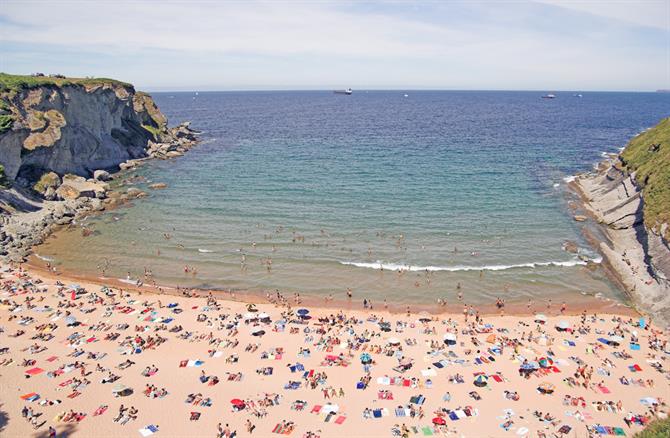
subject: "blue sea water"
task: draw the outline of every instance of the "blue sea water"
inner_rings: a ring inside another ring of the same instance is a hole
[[[630,138],[669,114],[670,95],[659,93],[584,93],[581,99],[566,91],[550,101],[537,92],[451,91],[356,91],[350,97],[326,91],[288,92],[222,92],[154,93],[154,99],[173,124],[187,120],[202,133],[203,143],[178,160],[150,162],[137,172],[147,183],[165,182],[168,189],[147,192],[151,195],[129,207],[88,220],[96,235],[84,238],[79,232],[63,233],[40,249],[40,254],[53,258],[65,269],[91,271],[107,265],[107,276],[139,278],[148,268],[164,284],[258,291],[276,290],[313,295],[343,295],[349,286],[358,297],[403,302],[434,302],[437,297],[454,298],[457,283],[471,302],[487,301],[498,295],[511,300],[600,293],[617,299],[621,296],[598,269],[586,269],[585,260],[599,260],[598,254],[584,240],[570,213],[564,178],[589,169],[602,158],[603,152],[617,152]],[[578,242],[579,256],[564,251],[565,241]],[[184,273],[184,266],[197,268],[197,275]]]

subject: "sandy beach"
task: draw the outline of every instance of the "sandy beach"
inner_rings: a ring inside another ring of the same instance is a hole
[[[438,314],[351,310],[301,305],[260,303],[250,307],[243,302],[203,297],[175,296],[107,288],[81,281],[76,287],[68,280],[1,266],[2,279],[0,380],[2,387],[3,436],[48,436],[50,426],[61,436],[232,436],[396,436],[548,436],[631,435],[654,417],[667,417],[669,334],[635,315],[587,314],[571,306],[572,315],[561,315],[559,304],[542,311],[544,315],[467,315],[460,312]]]

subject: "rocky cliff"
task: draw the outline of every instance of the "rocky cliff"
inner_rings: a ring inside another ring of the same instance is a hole
[[[670,232],[668,224],[670,217],[670,117],[651,129],[633,138],[622,152],[602,164],[597,172],[578,177],[575,182],[583,197],[587,209],[604,228],[608,241],[600,243],[600,249],[619,281],[642,310],[649,312],[666,323],[670,323]]]
[[[68,224],[79,216],[113,207],[124,201],[144,196],[144,192],[131,188],[125,193],[108,193],[107,181],[113,178],[113,171],[134,167],[140,160],[148,157],[166,159],[180,157],[197,142],[195,132],[185,123],[174,128],[168,128],[168,122],[148,94],[136,91],[132,85],[109,79],[84,79],[19,76],[0,73],[0,257],[18,261],[25,259],[33,246],[40,243],[58,225]]]
[[[150,142],[163,142],[172,140],[166,119],[148,95],[135,91],[132,85],[110,80],[53,80],[7,75],[2,74],[0,78],[0,106],[4,120],[9,120],[11,124],[0,131],[0,162],[7,178],[25,185],[47,172],[54,172],[60,175],[73,174],[88,177],[97,169],[118,169],[118,165],[126,160],[146,157]]]

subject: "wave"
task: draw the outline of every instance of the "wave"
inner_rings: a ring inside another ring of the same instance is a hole
[[[215,252],[213,250],[203,249],[198,249],[198,252],[203,253],[211,253]]]
[[[345,265],[379,270],[382,269],[392,271],[397,271],[399,270],[417,272],[432,271],[447,271],[451,272],[466,271],[499,271],[512,269],[546,267],[550,266],[565,267],[583,266],[587,264],[587,260],[577,259],[566,261],[534,262],[506,265],[494,265],[472,266],[459,265],[453,266],[417,266],[389,263],[385,263],[378,261],[373,263],[363,262],[348,262],[340,261],[339,263]],[[593,259],[588,260],[595,263],[600,263],[603,259],[600,257]]]
[[[569,183],[575,180],[576,179],[576,175],[571,175],[563,178],[563,181],[567,183]]]
[[[44,261],[51,262],[55,261],[53,260],[55,259],[46,256],[42,256],[36,253],[35,252],[35,256],[40,259]]]

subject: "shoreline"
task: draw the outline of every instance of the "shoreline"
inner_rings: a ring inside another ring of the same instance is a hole
[[[23,266],[30,272],[69,284],[79,282],[97,286],[106,286],[153,295],[185,297],[184,290],[203,298],[211,294],[218,300],[249,304],[275,304],[267,298],[270,292],[258,292],[239,290],[228,291],[219,289],[211,289],[183,288],[160,284],[152,285],[144,284],[140,287],[114,278],[103,278],[86,275],[79,275],[64,271],[48,271],[44,265],[44,261],[37,258],[34,251]],[[344,299],[334,298],[330,300],[320,296],[300,294],[300,303],[295,303],[292,297],[287,297],[287,303],[293,307],[306,306],[335,312],[340,310],[399,315],[407,312],[408,306],[412,314],[428,314],[438,316],[463,316],[464,307],[470,307],[484,316],[500,316],[501,312],[494,302],[476,305],[467,302],[467,295],[462,301],[450,302],[445,305],[436,304],[409,304],[389,302],[385,307],[383,301],[373,302],[373,309],[364,309],[362,299]],[[642,316],[638,310],[627,303],[608,298],[600,298],[590,295],[582,295],[584,300],[577,303],[570,302],[564,315],[578,315],[587,310],[611,315],[634,316]],[[526,317],[541,313],[547,315],[560,315],[561,302],[552,302],[550,309],[545,302],[533,301],[529,309],[527,303],[505,301],[503,315],[513,317]]]

